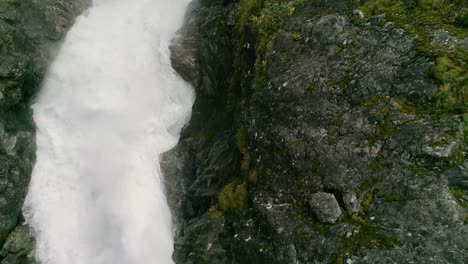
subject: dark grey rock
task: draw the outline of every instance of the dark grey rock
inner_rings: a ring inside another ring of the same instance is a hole
[[[322,223],[334,224],[339,218],[342,214],[341,209],[334,195],[329,193],[320,192],[318,193],[312,194],[310,202],[310,206],[314,214],[318,219]]]
[[[343,193],[343,201],[345,205],[346,210],[351,213],[355,213],[358,212],[359,208],[359,202],[357,197],[356,196],[355,192],[351,191],[347,191]]]
[[[354,15],[358,16],[359,19],[363,19],[365,15],[364,15],[363,11],[359,9],[355,9],[353,12],[353,16]]]
[[[30,229],[27,225],[22,225],[15,228],[13,232],[9,235],[3,247],[0,252],[0,255],[4,257],[4,258],[0,263],[5,264],[12,264],[21,263],[24,261],[31,264],[35,263],[35,242],[32,236]]]
[[[444,29],[436,29],[434,30],[428,30],[432,38],[431,43],[431,45],[434,45],[443,47],[448,49],[452,49],[459,45],[463,46],[466,50],[468,47],[468,38],[460,39],[457,38]]]
[[[2,251],[2,263],[32,263],[24,250],[19,250],[23,243],[30,238],[28,232],[20,225],[23,221],[21,211],[26,194],[35,158],[35,127],[32,117],[32,111],[29,106],[42,81],[48,64],[54,55],[57,42],[63,38],[66,32],[72,25],[76,16],[82,12],[92,2],[88,0],[69,1],[65,0],[46,0],[41,1],[27,0],[23,1],[0,1],[0,168],[0,241],[7,239]]]

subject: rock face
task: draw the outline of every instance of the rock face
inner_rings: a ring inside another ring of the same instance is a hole
[[[0,1],[0,165],[0,240],[2,244],[12,230],[22,222],[21,210],[29,182],[32,168],[35,158],[35,150],[34,127],[31,110],[29,105],[39,87],[49,62],[56,51],[58,42],[65,34],[77,15],[81,13],[90,4],[89,0],[70,1],[64,0],[45,0],[41,1],[27,0]],[[20,231],[15,231],[9,239],[1,252],[2,263],[21,263],[22,257],[12,250],[13,240],[21,239],[19,234],[27,234],[21,226]]]
[[[27,225],[21,225],[16,228],[9,236],[4,245],[1,251],[1,255],[6,257],[2,260],[2,264],[32,263],[34,263],[35,243],[30,230]]]
[[[372,1],[281,1],[216,1],[200,0],[192,3],[185,26],[180,32],[172,48],[173,67],[196,88],[197,96],[192,119],[183,132],[179,146],[162,157],[170,201],[175,212],[178,229],[176,236],[174,258],[177,263],[465,263],[468,259],[468,198],[466,144],[468,125],[466,98],[466,69],[467,53],[465,48],[466,30],[461,24],[442,25],[427,23],[428,8],[425,3],[380,6]],[[443,34],[451,36],[447,44],[439,45]]]
[[[320,192],[312,195],[311,197],[310,206],[314,214],[321,223],[325,223],[334,224],[342,214],[341,209],[334,195],[328,193]]]

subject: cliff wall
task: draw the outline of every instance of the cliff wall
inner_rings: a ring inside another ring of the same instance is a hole
[[[467,5],[462,1],[300,1],[199,0],[192,3],[184,25],[172,47],[173,67],[196,88],[197,96],[191,122],[184,130],[178,147],[161,158],[170,202],[174,210],[178,227],[174,257],[177,263],[464,263],[468,260],[468,162],[466,158],[468,127],[468,90],[467,67],[468,56]]]

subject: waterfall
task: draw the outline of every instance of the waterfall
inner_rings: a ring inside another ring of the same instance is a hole
[[[169,45],[176,31],[181,25],[187,4],[187,0],[96,0],[87,12],[79,17],[65,39],[47,73],[42,89],[33,106],[35,121],[37,125],[37,159],[24,208],[25,219],[32,228],[37,241],[36,250],[37,258],[45,264],[161,264],[172,263],[173,237],[170,212],[165,198],[158,161],[159,155],[176,145],[182,127],[188,121],[194,98],[193,90],[176,75],[170,64]]]

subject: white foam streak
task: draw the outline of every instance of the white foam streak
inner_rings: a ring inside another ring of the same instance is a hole
[[[172,263],[171,256],[173,249],[171,217],[162,188],[158,162],[159,154],[173,147],[177,142],[181,128],[188,120],[194,97],[191,88],[176,75],[170,65],[168,46],[177,29],[181,25],[187,0],[96,0],[88,12],[79,18],[68,34],[55,60],[51,66],[37,101],[33,106],[34,116],[37,126],[37,159],[24,210],[27,221],[33,228],[37,241],[37,256],[44,264],[123,264]]]

